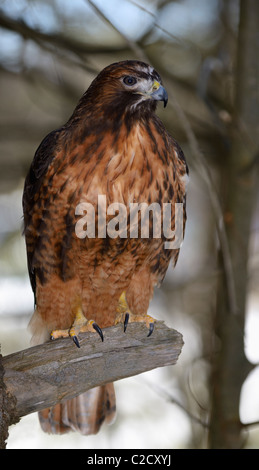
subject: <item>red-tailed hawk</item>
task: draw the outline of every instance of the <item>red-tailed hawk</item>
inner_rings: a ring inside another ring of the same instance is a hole
[[[34,344],[46,341],[51,337],[71,336],[79,347],[79,331],[92,331],[103,339],[102,329],[120,321],[124,322],[124,330],[130,321],[145,321],[148,335],[153,332],[154,320],[146,314],[155,286],[160,284],[164,277],[170,261],[175,265],[179,254],[179,245],[166,246],[167,235],[163,221],[167,205],[173,206],[170,215],[170,234],[176,232],[177,218],[174,209],[176,203],[182,208],[181,227],[183,233],[186,218],[185,207],[185,187],[188,170],[182,150],[177,143],[169,134],[155,112],[157,101],[167,102],[167,94],[159,75],[151,66],[139,61],[130,60],[112,64],[105,68],[95,79],[80,100],[71,117],[65,125],[46,136],[37,150],[25,182],[23,202],[26,242],[29,274],[35,297],[35,311],[31,321]],[[40,413],[40,423],[46,432],[65,432],[73,428],[84,434],[96,433],[102,422],[111,420],[115,411],[115,400],[113,383],[91,390],[78,397]],[[150,232],[142,234],[140,226],[142,211],[135,210],[137,205],[142,203],[157,209],[161,208],[160,214],[148,210],[147,226]],[[153,228],[160,229],[157,233],[152,232]]]

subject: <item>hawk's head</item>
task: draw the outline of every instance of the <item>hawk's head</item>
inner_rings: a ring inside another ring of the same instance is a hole
[[[97,106],[99,110],[105,108],[107,113],[111,112],[116,109],[118,111],[131,112],[140,111],[144,109],[155,110],[157,101],[163,101],[165,107],[168,100],[168,96],[166,91],[162,84],[161,76],[156,72],[152,66],[142,62],[134,60],[128,60],[126,61],[118,62],[110,65],[102,70],[92,83],[85,95],[91,102],[92,106]]]

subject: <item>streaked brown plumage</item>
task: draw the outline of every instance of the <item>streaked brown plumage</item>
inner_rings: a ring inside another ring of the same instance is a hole
[[[70,119],[63,127],[49,134],[43,141],[37,150],[25,183],[23,202],[26,241],[29,273],[35,297],[35,312],[31,321],[34,344],[46,341],[53,330],[68,329],[72,326],[77,309],[81,308],[85,317],[94,321],[102,328],[114,325],[119,298],[124,291],[132,315],[145,315],[155,286],[161,284],[171,259],[176,263],[180,249],[169,250],[164,248],[164,238],[130,238],[128,233],[127,238],[77,238],[74,227],[79,217],[75,215],[75,207],[82,202],[89,202],[97,209],[97,194],[106,196],[107,206],[114,202],[123,203],[128,207],[130,202],[147,203],[180,202],[184,203],[184,226],[185,222],[185,177],[188,172],[183,153],[176,141],[169,135],[155,112],[157,100],[166,100],[166,93],[161,84],[161,78],[153,68],[139,61],[125,61],[107,66],[96,78],[81,99]],[[110,384],[85,393],[82,397],[41,413],[42,428],[49,432],[66,432],[71,427],[87,434],[97,431],[103,421],[112,419],[115,409],[114,387]]]

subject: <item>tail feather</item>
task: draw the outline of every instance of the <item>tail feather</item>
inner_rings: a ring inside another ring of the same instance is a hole
[[[114,386],[111,382],[110,384],[94,388],[72,399],[66,400],[65,402],[39,412],[39,420],[43,431],[49,433],[62,434],[72,430],[77,431],[84,435],[95,434],[98,432],[103,422],[111,423],[114,419],[116,410]]]

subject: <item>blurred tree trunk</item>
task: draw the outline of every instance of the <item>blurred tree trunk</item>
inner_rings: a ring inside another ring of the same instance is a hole
[[[231,133],[231,149],[226,162],[224,179],[227,183],[224,193],[222,202],[233,269],[233,278],[235,290],[235,304],[234,309],[230,304],[226,287],[227,279],[223,273],[218,286],[216,317],[216,333],[220,340],[220,350],[213,365],[212,380],[212,404],[211,421],[209,435],[209,444],[211,448],[242,448],[242,424],[239,417],[239,408],[241,388],[251,368],[245,356],[244,349],[244,331],[248,274],[248,259],[250,232],[254,206],[257,166],[258,161],[259,109],[259,93],[258,89],[259,77],[258,59],[259,55],[259,0],[241,0],[235,79],[236,92]],[[223,264],[221,259],[220,264],[223,271]]]

